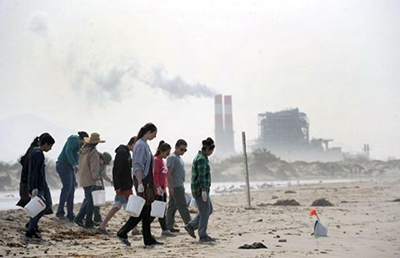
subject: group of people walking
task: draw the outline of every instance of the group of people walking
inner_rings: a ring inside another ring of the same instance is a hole
[[[121,208],[125,209],[134,186],[137,195],[145,199],[145,205],[138,217],[130,217],[117,233],[117,237],[123,244],[130,246],[128,235],[141,221],[144,245],[158,245],[163,244],[154,238],[151,232],[151,224],[154,219],[151,215],[151,204],[155,199],[167,202],[169,194],[166,216],[158,219],[162,230],[161,236],[172,237],[181,230],[174,227],[176,210],[185,224],[184,228],[191,237],[196,238],[195,230],[198,230],[199,242],[212,242],[216,240],[207,234],[207,228],[209,217],[213,210],[210,195],[211,177],[208,157],[213,153],[215,146],[214,142],[210,137],[202,142],[202,148],[194,158],[192,166],[191,185],[192,195],[196,202],[199,212],[195,218],[191,219],[186,198],[184,185],[186,173],[185,167],[182,157],[187,150],[188,144],[183,138],[177,141],[173,152],[170,144],[161,140],[154,156],[147,142],[157,138],[157,127],[152,123],[146,123],[139,131],[137,135],[129,139],[126,145],[122,144],[116,148],[112,172],[112,179],[107,176],[105,167],[110,164],[112,157],[108,152],[99,153],[96,146],[103,141],[98,133],[93,133],[89,136],[86,132],[81,132],[68,138],[57,160],[56,169],[63,185],[61,190],[59,204],[56,213],[57,218],[70,221],[86,229],[93,229],[102,234],[108,234],[107,225],[110,220]],[[21,160],[22,168],[20,188],[21,199],[18,205],[24,207],[30,199],[38,195],[46,203],[46,209],[30,220],[27,225],[26,236],[30,238],[41,238],[38,223],[41,217],[51,209],[52,202],[49,188],[46,181],[44,152],[50,151],[55,141],[51,135],[45,133],[35,139]],[[113,184],[116,193],[112,207],[102,220],[99,208],[93,205],[92,192],[104,188],[104,180],[108,181]],[[77,181],[84,190],[84,199],[77,215],[73,210],[75,190],[77,186]]]

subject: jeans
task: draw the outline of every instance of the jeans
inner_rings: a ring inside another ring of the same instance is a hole
[[[158,218],[160,226],[163,231],[167,230],[166,221],[166,216],[165,214],[163,218]],[[164,194],[161,199],[161,200],[159,199],[161,198],[156,199],[158,200],[165,202],[166,202],[167,198],[167,194],[165,192]],[[155,218],[156,217],[151,217],[151,222],[153,222]]]
[[[190,220],[189,225],[193,227],[194,229],[198,229],[198,233],[200,238],[203,238],[207,236],[207,229],[209,217],[212,214],[213,210],[212,204],[209,195],[205,203],[202,199],[201,195],[195,198],[198,208],[199,212],[197,216],[191,221]]]
[[[123,238],[128,238],[128,234],[141,220],[142,222],[142,232],[143,236],[144,244],[147,245],[154,243],[156,240],[152,237],[151,232],[151,218],[150,214],[151,210],[151,205],[144,205],[143,208],[139,217],[130,217],[129,219],[124,225],[117,233],[117,236]]]
[[[168,204],[167,212],[166,223],[168,229],[172,229],[175,222],[175,219],[174,219],[176,211],[178,210],[185,224],[186,225],[191,219],[191,218],[185,196],[185,190],[183,186],[182,187],[178,187],[174,188],[174,195],[170,197]]]
[[[74,214],[73,210],[74,200],[75,187],[76,177],[75,172],[73,168],[70,164],[57,162],[56,166],[56,170],[60,177],[63,187],[62,186],[60,197],[58,209],[56,213],[56,217],[65,216],[64,208],[65,202],[67,206],[67,218],[74,219]]]
[[[27,232],[34,232],[35,228],[37,228],[38,223],[41,217],[43,217],[47,210],[51,209],[52,204],[50,191],[47,185],[46,187],[42,190],[39,190],[38,192],[38,196],[44,197],[46,206],[44,210],[42,211],[37,215],[33,218],[30,218],[28,227]]]
[[[81,221],[85,218],[85,227],[89,228],[93,228],[94,227],[93,220],[94,207],[93,203],[92,192],[98,188],[95,185],[93,186],[84,187],[84,192],[85,196],[81,206],[79,212],[74,220]]]

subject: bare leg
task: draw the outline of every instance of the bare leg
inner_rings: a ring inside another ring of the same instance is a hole
[[[121,208],[113,207],[108,213],[100,225],[99,228],[104,229],[106,228],[108,222],[120,209]]]

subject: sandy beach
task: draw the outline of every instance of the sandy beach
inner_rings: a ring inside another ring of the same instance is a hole
[[[183,222],[177,217],[177,224],[181,230],[175,238],[160,238],[161,231],[157,220],[152,223],[152,233],[165,245],[153,247],[144,247],[141,236],[129,236],[132,247],[124,247],[114,235],[128,217],[124,211],[120,211],[111,221],[108,228],[110,234],[106,236],[97,234],[93,231],[83,229],[74,224],[66,222],[61,223],[54,215],[46,215],[39,223],[42,233],[42,241],[27,241],[24,235],[24,226],[28,218],[24,210],[0,211],[0,257],[400,257],[400,202],[393,201],[400,197],[398,192],[400,181],[396,181],[339,183],[261,189],[252,191],[252,206],[247,208],[245,193],[227,194],[212,197],[215,212],[211,215],[208,232],[211,236],[217,238],[217,242],[213,244],[200,244],[186,233],[183,228]],[[325,207],[315,207],[321,220],[329,223],[328,237],[312,237],[314,217],[310,217],[311,202],[320,198],[325,198],[335,206]],[[293,199],[300,203],[300,206],[273,206],[277,200]],[[237,249],[244,244],[250,244],[261,241],[268,249]],[[101,208],[103,217],[110,208],[111,203]],[[76,204],[75,209],[79,209],[80,204]]]

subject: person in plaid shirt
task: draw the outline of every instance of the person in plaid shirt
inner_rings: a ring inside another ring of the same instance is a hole
[[[192,169],[192,173],[191,184],[192,194],[196,201],[199,211],[198,215],[185,226],[185,229],[191,237],[196,238],[194,230],[198,229],[198,235],[199,233],[200,242],[213,242],[216,240],[207,234],[207,228],[209,217],[213,210],[212,204],[209,196],[211,183],[211,178],[209,162],[208,157],[213,153],[215,146],[214,142],[212,138],[208,137],[205,141],[204,139],[202,143],[203,146],[201,151],[199,151],[193,161]]]

